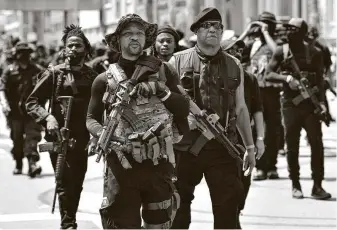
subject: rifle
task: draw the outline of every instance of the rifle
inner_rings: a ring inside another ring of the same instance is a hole
[[[299,85],[300,95],[296,96],[292,101],[294,105],[298,106],[301,102],[309,98],[314,106],[314,113],[319,116],[319,117],[329,128],[329,120],[327,114],[327,112],[323,110],[319,101],[316,95],[319,91],[318,87],[317,86],[313,87],[310,87],[309,82],[307,78],[303,76],[298,65],[297,64],[291,51],[290,49],[289,51],[290,55],[289,60],[295,72],[295,79],[297,75],[298,76],[300,77],[296,79],[299,80],[300,86]]]
[[[111,148],[111,142],[114,137],[114,133],[122,117],[127,113],[124,112],[128,110],[127,105],[129,104],[130,98],[129,94],[137,82],[137,74],[133,74],[133,76],[127,81],[125,86],[118,84],[116,92],[111,98],[102,99],[111,102],[115,102],[117,98],[119,101],[112,105],[112,109],[104,122],[103,129],[101,134],[99,138],[94,151],[98,154],[96,160],[97,163],[99,163],[103,153],[108,154]],[[139,72],[136,68],[135,73]],[[134,123],[137,119],[133,121]],[[122,154],[121,152],[118,154]]]
[[[225,135],[225,128],[220,124],[218,115],[214,113],[209,115],[204,111],[199,108],[193,101],[191,98],[180,85],[176,85],[183,96],[189,100],[190,111],[193,115],[196,120],[197,128],[201,131],[202,135],[200,137],[206,138],[208,140],[215,139],[223,146],[227,149],[229,154],[234,158],[238,160],[242,163],[241,154],[238,149],[243,150],[241,146],[235,147],[231,142]],[[206,143],[205,141],[198,141],[199,139],[194,143],[196,143],[190,150],[192,154],[197,155]]]
[[[49,142],[39,145],[39,152],[47,151],[54,152],[58,154],[57,159],[55,171],[55,183],[56,183],[53,201],[52,208],[52,215],[54,212],[55,207],[57,192],[58,188],[63,178],[64,169],[66,161],[66,157],[68,148],[73,148],[75,144],[75,140],[69,138],[70,135],[69,124],[71,112],[74,98],[71,96],[61,96],[56,99],[61,103],[62,112],[64,116],[64,126],[60,129],[61,139],[55,142]]]

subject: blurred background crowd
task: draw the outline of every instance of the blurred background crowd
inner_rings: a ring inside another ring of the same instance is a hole
[[[81,26],[95,49],[93,58],[105,55],[107,47],[102,42],[103,35],[114,30],[120,17],[128,13],[136,13],[149,22],[155,22],[160,26],[168,24],[174,27],[180,35],[179,46],[184,47],[191,47],[196,40],[189,28],[195,16],[205,7],[212,6],[217,8],[221,12],[225,29],[222,40],[237,38],[244,30],[250,21],[254,21],[261,12],[268,11],[276,14],[278,22],[286,22],[292,17],[300,17],[306,20],[309,25],[316,28],[319,41],[329,48],[331,55],[331,83],[335,88],[336,84],[337,48],[336,49],[337,32],[337,1],[333,0],[60,0],[56,1],[34,0],[0,0],[0,28],[1,36],[0,41],[1,65],[11,61],[12,49],[19,40],[28,41],[35,52],[32,54],[32,58],[46,68],[50,62],[56,64],[61,61],[60,54],[62,47],[60,39],[64,26],[73,23]]]

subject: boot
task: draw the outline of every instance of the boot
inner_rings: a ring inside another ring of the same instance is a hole
[[[16,160],[16,165],[14,170],[13,171],[13,175],[21,175],[22,173],[22,168],[23,166],[22,159],[20,160]]]
[[[41,174],[42,170],[41,166],[38,165],[37,162],[31,159],[29,161],[29,165],[28,176],[32,177],[30,178],[35,178],[36,176]]]
[[[259,169],[254,173],[253,178],[254,181],[261,180],[266,180],[267,178],[266,173],[262,170]]]
[[[293,181],[292,184],[292,197],[296,199],[303,199],[304,197],[301,187],[300,182],[298,181]]]
[[[271,170],[267,173],[267,177],[270,179],[279,179],[279,176],[277,170]]]
[[[322,184],[320,180],[319,182],[314,182],[314,185],[313,186],[311,195],[313,199],[324,200],[329,199],[331,198],[331,194],[327,192],[322,188]]]

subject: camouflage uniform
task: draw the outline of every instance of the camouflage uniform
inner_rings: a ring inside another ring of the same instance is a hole
[[[42,69],[37,65],[30,62],[25,69],[21,68],[16,61],[13,63],[6,67],[2,75],[0,85],[0,91],[4,91],[11,111],[8,115],[8,121],[11,131],[10,136],[14,144],[12,151],[13,157],[17,164],[14,173],[19,175],[22,168],[22,160],[25,155],[29,162],[29,175],[33,176],[42,170],[38,168],[38,172],[32,171],[36,169],[36,163],[40,158],[37,149],[37,144],[41,139],[41,127],[32,120],[27,114],[25,107],[25,101],[36,84],[37,80],[37,75]],[[21,52],[20,47],[15,52]],[[26,49],[26,47],[21,49]]]

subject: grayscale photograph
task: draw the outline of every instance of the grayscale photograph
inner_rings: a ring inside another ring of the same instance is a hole
[[[337,0],[0,0],[0,229],[187,229],[196,230],[229,229],[257,230],[264,229],[337,229],[336,185],[337,113],[336,85],[337,71]]]

